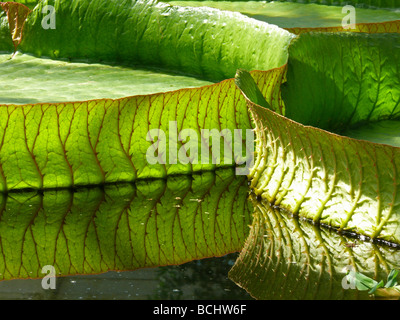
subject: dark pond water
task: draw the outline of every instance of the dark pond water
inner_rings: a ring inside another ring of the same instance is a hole
[[[236,260],[237,254],[232,254],[221,257],[194,261],[178,266],[170,266],[121,272],[111,272],[95,275],[85,275],[56,278],[56,289],[42,289],[42,279],[13,280],[0,282],[0,299],[63,300],[69,299],[80,300],[97,300],[101,299],[114,300],[156,300],[160,299],[171,300],[206,300],[210,299],[227,300],[243,300],[252,299],[247,293],[228,278],[228,272]]]

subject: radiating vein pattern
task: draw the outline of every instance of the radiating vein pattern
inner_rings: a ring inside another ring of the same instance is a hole
[[[287,82],[282,89],[282,94],[286,109],[286,117],[306,125],[310,125],[331,131],[341,133],[347,129],[362,125],[365,123],[391,119],[397,121],[400,117],[400,68],[398,62],[400,58],[400,33],[373,34],[359,33],[309,33],[300,35],[289,50]]]
[[[0,105],[0,191],[31,189],[66,188],[87,185],[100,185],[119,182],[131,182],[143,178],[160,178],[175,174],[187,174],[233,164],[224,161],[226,157],[233,160],[235,156],[211,154],[208,164],[202,160],[200,164],[174,164],[169,157],[172,144],[176,143],[178,151],[185,141],[179,139],[178,133],[186,129],[195,130],[199,141],[199,151],[203,144],[212,149],[216,145],[201,130],[216,130],[220,133],[227,130],[243,130],[242,137],[246,134],[244,129],[252,129],[244,99],[229,79],[216,85],[151,95],[130,97],[117,100],[106,99],[93,101],[52,103],[19,106],[15,105]],[[286,62],[288,45],[294,35],[282,29],[253,20],[236,13],[221,12],[213,9],[197,9],[176,7],[154,1],[75,1],[56,0],[40,2],[29,16],[26,22],[20,50],[33,54],[58,59],[94,61],[142,65],[178,71],[182,73],[220,80],[233,75],[238,67],[266,69],[280,66]],[[46,4],[54,5],[57,11],[57,29],[44,29],[42,25],[42,10]],[[166,157],[166,163],[149,164],[146,154],[153,142],[158,146],[159,156]],[[153,130],[165,133],[166,145],[162,145]],[[169,131],[171,122],[176,122],[177,135]],[[257,50],[248,44],[253,42],[257,39]],[[221,163],[214,161],[215,157],[221,159]],[[255,54],[258,50],[262,51],[264,55]]]
[[[374,238],[400,243],[400,211],[399,188],[400,150],[396,145],[399,134],[392,129],[398,127],[398,106],[400,100],[398,58],[392,59],[392,55],[397,57],[400,51],[398,34],[333,34],[312,33],[302,35],[291,45],[288,66],[287,81],[283,86],[283,98],[286,118],[250,102],[249,105],[256,124],[257,142],[255,164],[250,174],[252,189],[271,203],[303,217],[344,230],[348,230]],[[387,142],[380,144],[344,137],[310,126],[305,126],[301,123],[309,124],[331,130],[339,128],[353,127],[352,136],[358,136],[370,128],[370,132],[361,136],[376,142]],[[272,98],[276,90],[263,91],[271,96],[267,100],[276,105],[271,108],[279,112],[281,108],[281,100]]]
[[[137,179],[150,178],[162,178],[174,174],[188,174],[205,170],[212,170],[221,166],[235,166],[234,162],[224,164],[224,147],[220,148],[220,163],[213,162],[213,139],[205,136],[203,129],[228,130],[243,129],[243,141],[245,137],[245,129],[252,129],[245,101],[240,92],[235,86],[233,80],[228,80],[215,85],[152,95],[130,97],[117,100],[108,99],[69,103],[25,105],[26,106],[12,105],[0,106],[0,191],[31,189],[66,188],[85,185],[101,185],[106,183],[133,182]],[[172,165],[167,156],[166,163],[149,164],[146,154],[149,148],[158,140],[155,136],[151,141],[148,135],[151,129],[162,130],[166,136],[164,140],[166,149],[159,147],[159,153],[167,152],[170,147],[180,151],[185,141],[178,140],[180,132],[184,129],[194,129],[198,135],[199,158],[201,148],[205,146],[210,149],[208,161],[184,164],[178,162]],[[170,121],[177,123],[173,134],[170,130]],[[219,144],[226,140],[221,138],[215,143]],[[231,144],[228,153],[235,149]],[[232,153],[226,157],[234,158]]]
[[[400,149],[389,146],[338,136],[316,128],[304,126],[260,107],[251,104],[252,112],[256,124],[257,140],[255,165],[250,175],[255,192],[265,198],[271,203],[279,206],[297,215],[344,230],[350,230],[374,238],[400,243],[400,199],[398,192],[400,182],[398,178],[400,166]]]
[[[176,264],[212,256],[219,256],[240,250],[248,233],[252,205],[247,200],[248,195],[247,178],[235,176],[233,169],[225,169],[212,173],[182,177],[171,177],[165,180],[141,181],[135,185],[125,184],[107,187],[103,190],[97,188],[87,189],[83,188],[76,192],[65,190],[13,194],[0,198],[0,279],[43,277],[41,270],[44,265],[53,265],[58,275],[102,273],[111,270],[133,270],[137,268]]]
[[[385,279],[391,270],[400,268],[400,250],[354,239],[325,228],[320,228],[307,221],[296,218],[274,209],[266,203],[255,203],[255,212],[250,234],[238,259],[228,276],[246,290],[254,297],[258,299],[319,299],[369,299],[368,294],[351,288],[351,283],[343,279],[348,271],[359,272],[379,280]]]

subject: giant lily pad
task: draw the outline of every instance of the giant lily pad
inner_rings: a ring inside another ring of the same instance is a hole
[[[399,52],[400,38],[398,34],[377,34],[311,33],[302,35],[290,46],[287,81],[283,89],[284,113],[288,118],[253,104],[246,93],[250,85],[239,84],[249,100],[258,135],[257,157],[254,168],[250,174],[255,191],[270,202],[298,215],[344,230],[351,230],[375,239],[379,238],[396,243],[400,242],[398,185],[399,149],[396,144],[398,133],[391,130],[399,124],[397,110],[399,103],[397,58],[391,56]],[[340,136],[322,129],[359,135],[368,130],[367,138],[374,141],[377,136],[387,144],[382,144]],[[248,77],[242,81],[252,82],[252,78]],[[280,100],[274,100],[277,105]]]
[[[398,21],[390,21],[397,13],[393,2],[384,1],[379,4],[385,18],[378,24],[356,25],[355,33],[344,33],[342,28],[287,30],[232,12],[209,8],[178,7],[155,1],[59,0],[42,0],[30,12],[16,4],[8,4],[6,11],[16,10],[14,23],[4,11],[0,16],[0,66],[6,71],[0,95],[0,190],[4,194],[1,241],[3,247],[4,279],[37,276],[43,263],[56,265],[60,274],[89,273],[180,263],[209,256],[219,256],[242,248],[252,205],[245,199],[249,190],[263,200],[260,208],[255,210],[252,231],[241,257],[254,259],[253,252],[264,236],[261,226],[267,224],[260,214],[270,205],[321,224],[381,241],[400,243],[398,184],[398,138],[394,130],[398,127],[399,81],[398,58],[399,48]],[[236,149],[251,154],[247,143],[254,129],[257,138],[254,164],[250,170],[248,187],[244,177],[234,177],[239,165]],[[252,289],[256,272],[244,265],[250,275],[234,269],[232,275],[258,298],[266,298],[262,288]],[[42,26],[48,4],[56,9],[55,28]],[[225,144],[207,134],[203,130],[225,131],[216,138],[231,134],[239,139]],[[148,161],[149,150],[158,152],[155,164]],[[328,271],[320,280],[327,284],[333,273]],[[198,150],[205,145],[206,158],[200,160]],[[241,70],[233,80],[238,68],[252,70],[251,74]],[[186,162],[175,162],[178,153]],[[318,258],[305,263],[318,264]],[[192,135],[199,137],[193,144]],[[19,214],[7,216],[10,211]]]

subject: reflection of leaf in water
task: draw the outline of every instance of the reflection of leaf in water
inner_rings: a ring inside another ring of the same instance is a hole
[[[132,270],[137,268],[176,264],[207,257],[220,256],[240,250],[248,233],[248,226],[252,209],[247,200],[247,177],[234,176],[234,169],[225,169],[193,176],[171,177],[165,180],[141,181],[134,186],[129,184],[105,187],[103,191],[97,188],[83,189],[73,192],[67,190],[24,193],[12,193],[0,199],[0,275],[2,279],[41,277],[41,268],[46,265],[54,265],[59,275],[100,273],[110,270]]]
[[[126,98],[119,101],[103,100],[85,102],[2,107],[0,191],[78,187],[141,180],[135,190],[131,185],[107,186],[105,193],[97,189],[83,189],[73,194],[68,191],[37,193],[14,193],[4,200],[0,228],[3,263],[1,275],[5,278],[36,276],[42,264],[55,264],[62,274],[93,273],[111,269],[127,269],[183,262],[203,257],[221,255],[241,248],[246,230],[247,215],[250,209],[245,198],[247,191],[245,183],[221,174],[214,185],[208,176],[191,181],[192,173],[216,168],[197,166],[160,166],[151,168],[143,158],[148,145],[145,139],[149,128],[166,129],[169,120],[179,120],[182,127],[201,129],[211,127],[252,128],[244,100],[230,79],[212,86],[164,94]],[[276,89],[286,77],[286,67],[272,70],[277,83],[270,83],[264,72],[255,72],[255,77],[264,78],[261,94],[271,89],[276,100],[266,97],[272,108],[298,123],[249,102],[258,130],[258,159],[252,175],[252,188],[259,196],[296,214],[346,230],[353,230],[371,237],[399,242],[397,185],[398,149],[344,138],[299,124],[306,124],[341,133],[364,123],[398,116],[398,89],[393,84],[398,82],[398,51],[390,50],[400,39],[398,35],[307,34],[298,37],[291,47],[283,104]],[[61,24],[51,33],[43,31],[40,20],[44,0],[28,19],[20,49],[34,54],[67,59],[86,59],[148,65],[218,80],[233,76],[237,67],[266,70],[284,65],[287,57],[287,46],[295,36],[281,29],[235,14],[208,9],[183,9],[154,2],[110,1],[60,1],[58,14]],[[278,241],[263,243],[268,238],[248,239],[258,245],[247,250],[256,253],[256,260],[263,261],[272,249],[268,268],[276,262],[279,272],[273,269],[275,282],[279,283],[282,269],[286,279],[283,285],[270,289],[278,296],[290,293],[293,278],[298,294],[316,297],[313,290],[323,286],[322,296],[334,296],[344,256],[348,264],[363,270],[370,262],[368,254],[359,252],[366,245],[344,246],[330,242],[334,237],[325,236],[326,230],[304,228],[297,239],[282,243],[285,233],[283,226],[279,226]],[[162,178],[179,173],[183,177],[149,182],[146,178]],[[284,264],[285,253],[290,258],[289,264]],[[3,47],[10,51],[10,44],[5,42]],[[275,229],[271,219],[269,232]],[[94,22],[100,27],[93,33]],[[81,20],[81,13],[90,18]],[[256,293],[257,298],[267,293]],[[251,266],[244,273],[253,271]]]
[[[349,289],[345,290],[342,286],[342,282],[349,268],[373,278],[385,278],[391,269],[400,267],[400,251],[394,248],[359,241],[357,246],[349,247],[345,244],[354,240],[327,228],[322,228],[307,221],[292,217],[271,207],[267,204],[254,201],[255,211],[250,233],[244,248],[229,275],[232,280],[245,289],[253,296],[259,299],[342,299],[369,298],[367,293]]]

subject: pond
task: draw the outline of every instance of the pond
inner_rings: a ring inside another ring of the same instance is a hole
[[[400,164],[399,107],[400,12],[398,8],[373,8],[367,5],[345,7],[275,1],[173,1],[169,4],[155,1],[51,0],[52,6],[23,0],[33,11],[19,5],[0,3],[0,106],[0,281],[0,299],[160,300],[353,299],[397,298],[400,294],[383,288],[384,283],[393,286],[400,266],[400,201],[398,196]],[[362,23],[348,31],[343,19],[346,12],[350,22]]]

